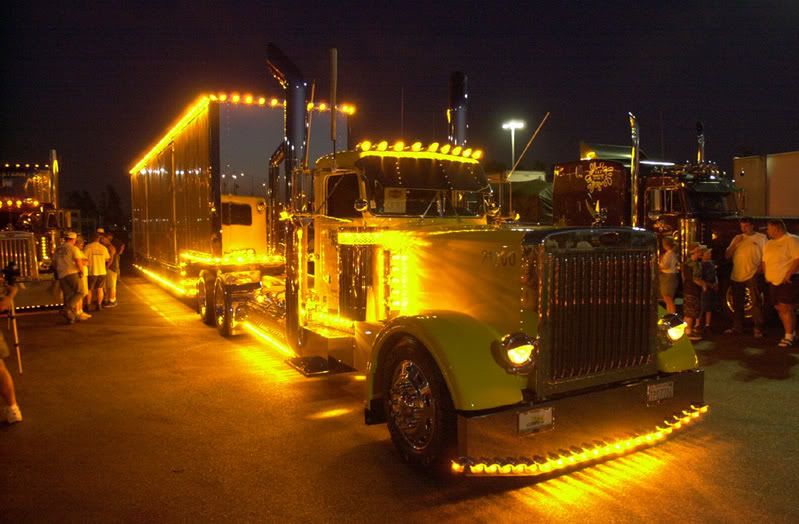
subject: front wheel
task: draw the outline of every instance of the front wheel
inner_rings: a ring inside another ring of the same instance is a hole
[[[441,372],[430,355],[416,340],[408,338],[403,340],[393,348],[387,358],[384,369],[383,396],[388,428],[393,442],[404,460],[410,464],[435,473],[442,473],[448,471],[456,449],[456,418],[451,398]]]

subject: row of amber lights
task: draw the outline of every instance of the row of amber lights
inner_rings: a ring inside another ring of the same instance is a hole
[[[196,290],[188,287],[182,287],[169,280],[169,279],[155,272],[134,263],[134,267],[150,279],[155,282],[181,296],[185,296],[190,297],[196,295]],[[185,285],[186,281],[183,282]]]
[[[259,263],[276,264],[284,262],[284,257],[280,255],[257,255],[252,253],[248,253],[231,255],[225,255],[221,257],[214,257],[206,254],[189,252],[181,252],[180,258],[189,262],[205,264],[240,265],[245,265]],[[181,264],[185,265],[185,262]]]
[[[7,168],[13,167],[18,168],[24,167],[29,169],[32,165],[28,163],[24,164],[15,163],[15,164],[8,163],[4,163],[4,167]],[[39,168],[41,164],[33,164],[34,169],[35,168]],[[49,168],[49,164],[44,164],[43,167],[45,168]]]
[[[483,156],[482,150],[474,150],[471,148],[464,148],[461,146],[453,146],[447,143],[442,145],[437,142],[433,142],[425,147],[420,141],[415,142],[410,145],[406,145],[403,141],[398,141],[391,145],[385,140],[374,144],[367,140],[358,143],[356,149],[362,151],[375,151],[382,152],[386,151],[401,152],[406,151],[414,153],[435,153],[478,160]]]
[[[193,104],[189,108],[161,139],[129,170],[129,175],[144,174],[144,168],[150,158],[159,152],[174,139],[177,134],[187,125],[207,108],[210,102],[231,102],[235,104],[239,104],[275,107],[283,107],[285,102],[276,98],[267,99],[266,97],[249,94],[242,95],[238,93],[219,93],[203,95]],[[355,106],[348,104],[337,106],[340,112],[350,115],[355,113]],[[317,105],[309,104],[309,110],[316,108],[319,112],[330,109],[327,104],[322,103]]]
[[[25,201],[19,200],[14,201],[14,200],[9,199],[5,201],[5,206],[10,207],[16,205],[16,207],[20,207],[24,204],[29,204],[37,208],[41,203],[37,200],[30,201],[28,200]],[[0,208],[3,208],[4,202],[0,199]]]
[[[612,441],[598,441],[592,445],[587,444],[550,454],[549,458],[540,458],[518,463],[505,463],[484,461],[471,463],[465,460],[453,461],[451,468],[453,473],[480,476],[537,476],[585,465],[592,462],[620,456],[658,443],[677,430],[681,429],[708,411],[708,405],[695,405],[665,421],[663,426],[659,426],[653,431],[629,438]]]
[[[285,105],[285,100],[281,100],[272,96],[268,101],[266,97],[249,94],[242,95],[234,92],[230,94],[224,93],[207,95],[211,101],[230,102],[236,104],[254,105],[276,107]],[[327,111],[331,109],[330,105],[325,102],[316,103],[310,102],[307,105],[307,110]],[[355,114],[355,106],[348,104],[343,104],[337,107],[337,111],[350,115]]]

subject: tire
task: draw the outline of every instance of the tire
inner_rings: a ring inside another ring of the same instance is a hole
[[[214,321],[218,330],[220,335],[224,337],[230,337],[232,334],[232,316],[233,314],[229,298],[225,292],[223,283],[221,279],[216,279],[214,286],[214,298],[213,303]]]
[[[457,440],[456,417],[450,394],[440,371],[429,353],[414,338],[404,338],[391,349],[385,361],[382,388],[384,407],[388,429],[393,443],[405,462],[436,475],[441,475],[449,472],[451,462],[455,457]]]
[[[722,307],[729,317],[730,319],[734,319],[735,311],[733,301],[733,296],[732,287],[729,281],[728,281],[721,296]],[[752,302],[749,291],[746,289],[744,297],[744,315],[745,319],[749,320],[753,317],[752,308]],[[761,301],[761,307],[765,308],[764,302],[765,298],[763,291],[759,290]]]
[[[204,277],[201,277],[197,283],[197,311],[202,321],[208,325],[214,325],[214,297],[213,288],[209,294],[207,287],[207,283]]]

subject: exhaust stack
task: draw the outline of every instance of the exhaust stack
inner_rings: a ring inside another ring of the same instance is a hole
[[[703,125],[701,121],[696,122],[697,136],[697,164],[703,164],[705,161],[705,138],[704,134]]]
[[[298,68],[276,45],[269,43],[267,49],[267,63],[272,74],[285,90],[286,94],[285,123],[284,139],[286,144],[285,159],[285,204],[289,203],[292,198],[292,175],[296,169],[301,169],[305,157],[304,152],[306,144],[306,121],[307,103],[306,98],[307,84]]]
[[[468,99],[467,76],[462,72],[458,71],[451,74],[449,85],[449,107],[447,111],[448,131],[448,140],[455,145],[465,146],[467,142],[468,123],[467,116]]]
[[[640,167],[639,149],[640,143],[640,137],[637,119],[633,113],[628,112],[631,131],[631,139],[632,143],[631,150],[631,162],[630,166],[631,176],[631,187],[630,191],[631,199],[631,227],[639,227],[638,212],[639,169]]]

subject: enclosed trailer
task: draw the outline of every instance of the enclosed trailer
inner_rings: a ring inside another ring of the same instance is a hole
[[[235,311],[231,311],[235,293],[257,286],[263,273],[282,272],[283,254],[277,243],[267,241],[268,217],[276,217],[287,198],[276,179],[285,178],[285,173],[270,168],[270,160],[284,142],[284,100],[235,94],[202,95],[130,170],[131,180],[133,243],[135,262],[138,268],[179,294],[197,297],[199,310],[205,322],[216,323],[224,335],[232,333],[235,327]],[[331,112],[325,104],[317,104],[311,112],[313,124],[308,157],[313,159],[331,151],[329,136]],[[346,117],[354,111],[353,106],[343,105],[336,114],[339,120],[337,142],[345,148],[347,143]]]

